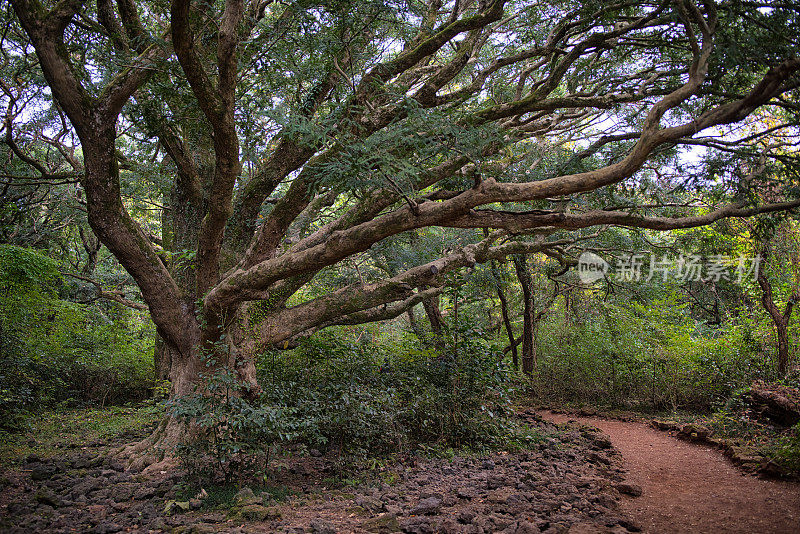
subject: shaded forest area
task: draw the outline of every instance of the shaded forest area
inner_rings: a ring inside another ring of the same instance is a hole
[[[800,238],[798,5],[741,1],[526,2],[520,1],[339,2],[63,0],[12,0],[1,7],[0,109],[0,435],[6,527],[26,530],[206,528],[214,514],[292,531],[459,532],[482,521],[479,531],[558,532],[576,525],[638,531],[615,503],[633,493],[613,444],[592,430],[569,430],[544,421],[533,411],[540,408],[649,421],[684,438],[718,446],[749,471],[784,479],[800,476]],[[337,507],[313,504],[290,518],[281,505],[331,490],[355,492],[356,519],[332,516]],[[552,502],[536,512],[494,494],[506,487],[526,488],[522,500]],[[489,491],[450,499],[473,473]],[[115,522],[83,513],[80,505],[101,507]],[[548,479],[547,497],[535,496],[533,480]],[[474,507],[478,500],[502,504],[491,512]],[[574,489],[556,486],[564,472]]]

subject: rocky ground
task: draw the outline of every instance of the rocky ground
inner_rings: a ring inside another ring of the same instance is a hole
[[[182,533],[225,532],[307,532],[325,534],[357,532],[456,533],[504,532],[509,533],[582,533],[639,531],[639,527],[619,509],[621,494],[638,495],[642,490],[626,482],[620,456],[606,437],[587,428],[563,429],[542,421],[532,412],[521,415],[548,437],[530,449],[517,452],[498,451],[486,456],[458,455],[449,459],[413,458],[401,465],[392,466],[394,476],[352,489],[331,489],[321,481],[331,469],[332,460],[324,457],[305,457],[283,465],[281,472],[292,476],[286,480],[295,495],[281,502],[243,488],[228,508],[209,510],[202,498],[180,501],[179,472],[160,472],[149,475],[125,471],[120,461],[100,455],[102,448],[78,449],[60,459],[44,460],[31,455],[21,467],[6,470],[0,478],[0,529],[4,532],[165,532]]]

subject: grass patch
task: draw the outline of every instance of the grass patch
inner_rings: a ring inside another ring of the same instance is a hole
[[[235,496],[243,487],[237,484],[221,484],[203,487],[207,494],[202,503],[201,510],[228,510],[234,507]],[[263,484],[247,486],[252,489],[254,494],[263,498],[263,504],[267,506],[284,501],[293,496],[298,495],[298,492],[288,487],[280,485]],[[184,485],[178,493],[177,501],[187,501],[197,495],[200,489],[195,486]]]
[[[74,448],[78,446],[88,446],[94,443],[102,442],[124,433],[140,431],[155,424],[162,416],[162,409],[151,404],[140,406],[70,409],[47,411],[29,417],[25,420],[23,429],[12,432],[0,431],[0,465],[15,465],[32,453],[44,458],[49,458],[62,455],[65,448]]]

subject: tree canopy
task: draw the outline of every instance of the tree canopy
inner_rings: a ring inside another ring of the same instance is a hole
[[[799,206],[797,168],[799,6],[745,1],[439,1],[147,1],[13,0],[3,15],[2,104],[5,111],[2,225],[11,227],[53,187],[63,187],[84,211],[95,234],[133,278],[166,346],[174,392],[185,393],[196,381],[202,352],[215,353],[252,383],[252,356],[264,347],[286,348],[320,328],[392,318],[443,291],[455,272],[510,255],[542,252],[569,266],[569,247],[612,226],[665,230],[703,226],[722,219],[788,210]],[[352,276],[338,276],[333,267],[349,270]]]

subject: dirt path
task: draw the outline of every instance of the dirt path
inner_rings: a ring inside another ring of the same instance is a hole
[[[683,442],[641,423],[614,421],[591,417],[581,417],[545,412],[543,416],[549,420],[560,423],[572,420],[599,428],[608,435],[614,445],[622,454],[628,473],[628,481],[642,486],[643,496],[624,498],[623,508],[640,523],[645,532],[661,534],[668,533],[794,533],[800,533],[800,485],[786,482],[762,480],[742,473],[728,462],[720,453],[707,447]]]

